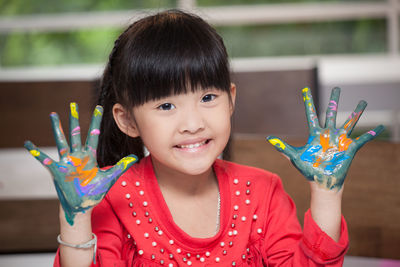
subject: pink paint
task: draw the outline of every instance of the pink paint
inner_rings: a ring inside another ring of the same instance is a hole
[[[52,164],[53,161],[51,159],[47,158],[46,157],[43,161],[43,162],[45,165],[49,165]]]
[[[74,136],[80,134],[80,127],[78,126],[72,130],[72,136]]]
[[[337,111],[337,103],[333,100],[332,100],[328,103],[330,103],[329,106],[330,109],[334,111]]]
[[[371,130],[369,132],[367,132],[373,136],[377,135],[376,134],[376,132],[375,132]]]
[[[100,130],[99,129],[95,129],[91,131],[90,134],[93,135],[99,135],[100,134]]]

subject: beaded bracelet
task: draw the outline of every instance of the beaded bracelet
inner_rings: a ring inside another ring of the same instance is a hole
[[[61,236],[60,233],[57,237],[57,240],[59,244],[69,247],[74,248],[83,249],[92,248],[90,247],[94,246],[94,252],[93,259],[93,263],[96,264],[96,260],[97,244],[97,236],[93,233],[92,232],[93,237],[94,238],[85,243],[81,244],[73,244],[67,243],[61,240]]]

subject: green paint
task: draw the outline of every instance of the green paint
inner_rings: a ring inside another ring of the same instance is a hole
[[[101,106],[96,106],[91,122],[88,136],[84,147],[82,149],[79,122],[78,104],[71,102],[70,125],[70,133],[71,147],[68,145],[57,114],[52,112],[50,116],[57,147],[59,152],[60,160],[56,162],[44,153],[28,140],[24,145],[29,152],[51,172],[58,197],[65,213],[66,219],[70,225],[74,225],[74,218],[77,213],[84,212],[88,209],[93,207],[100,202],[117,179],[138,160],[136,156],[132,155],[123,158],[113,167],[104,171],[98,168],[96,157],[96,152],[100,131],[99,131],[103,110]]]
[[[301,147],[293,147],[277,137],[271,135],[266,139],[280,152],[288,156],[295,167],[310,181],[314,181],[331,190],[335,189],[339,191],[343,184],[349,168],[356,153],[363,145],[377,137],[385,128],[381,125],[377,126],[375,129],[368,132],[355,139],[351,139],[350,135],[367,104],[365,101],[360,101],[354,112],[350,115],[346,122],[340,128],[336,128],[336,122],[337,108],[340,95],[340,88],[336,88],[332,89],[331,95],[326,114],[325,128],[320,126],[313,102],[311,92],[307,87],[302,90],[303,97],[309,129],[309,138],[307,144]]]

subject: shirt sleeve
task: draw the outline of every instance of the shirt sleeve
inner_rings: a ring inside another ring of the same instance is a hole
[[[348,248],[349,243],[346,223],[342,215],[341,226],[340,240],[336,242],[320,229],[313,219],[309,210],[305,213],[303,232],[297,218],[295,205],[293,201],[284,190],[280,178],[276,177],[271,184],[270,199],[269,207],[267,213],[265,227],[265,234],[262,246],[262,251],[264,262],[267,262],[269,266],[342,266],[345,254]]]
[[[127,232],[122,228],[121,224],[108,201],[105,197],[101,203],[92,210],[92,231],[97,235],[97,243],[96,264],[92,263],[93,267],[109,266],[118,267],[123,267],[128,266],[128,260],[129,258],[128,253],[131,257],[134,253],[134,247],[132,246],[132,242],[127,242]],[[60,267],[60,262],[59,251],[58,249],[54,263],[54,267]]]

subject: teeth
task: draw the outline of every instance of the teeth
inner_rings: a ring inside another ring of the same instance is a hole
[[[182,145],[177,146],[180,148],[188,148],[190,149],[197,148],[205,144],[207,142],[205,141],[202,142],[194,144]]]

